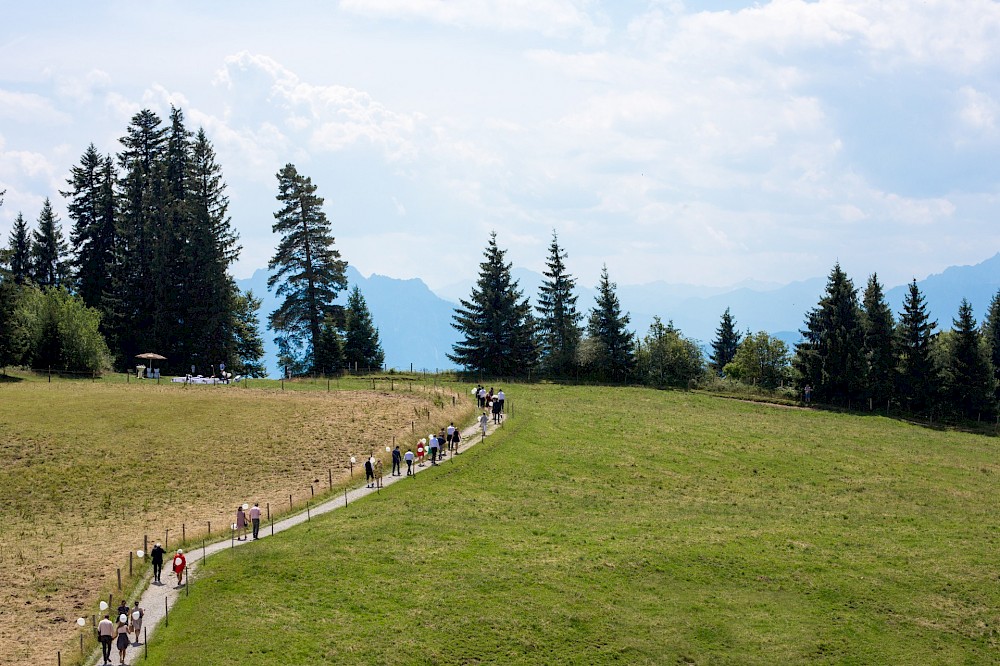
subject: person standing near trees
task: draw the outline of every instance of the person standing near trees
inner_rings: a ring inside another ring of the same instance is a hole
[[[178,548],[173,559],[173,570],[177,578],[177,587],[181,587],[183,578],[184,571],[186,567],[186,559],[182,549]]]
[[[151,554],[151,560],[153,568],[154,583],[162,583],[161,578],[163,565],[163,561],[166,551],[159,542],[156,542]]]
[[[253,540],[257,540],[258,538],[260,523],[261,511],[259,507],[259,502],[255,502],[253,507],[250,510],[250,517],[252,525],[252,532]]]

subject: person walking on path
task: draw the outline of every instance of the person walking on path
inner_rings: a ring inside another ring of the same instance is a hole
[[[125,599],[122,599],[117,610],[117,616],[125,615],[127,617],[130,612],[130,609]]]
[[[500,414],[502,415],[504,414],[505,392],[501,389],[497,393],[497,398],[499,402]]]
[[[392,476],[401,476],[401,464],[402,456],[398,445],[392,450]]]
[[[417,448],[417,452],[418,466],[424,466],[423,460],[426,452],[425,446],[425,441],[422,437],[418,442]]]
[[[481,427],[483,437],[485,437],[487,432],[489,422],[489,418],[486,411],[483,411],[479,419],[479,423]]]
[[[374,468],[374,472],[375,478],[376,488],[381,488],[383,485],[383,468],[382,461],[379,459],[375,461]]]
[[[407,465],[407,471],[406,476],[412,476],[413,472],[412,467],[414,459],[414,453],[409,448],[404,456],[405,461]]]
[[[432,466],[437,465],[438,445],[438,441],[434,434],[430,434],[428,438],[431,458]]]
[[[370,488],[374,487],[374,479],[375,481],[374,473],[373,458],[371,455],[365,462],[366,483],[366,487]]]
[[[163,559],[166,552],[159,542],[156,543],[151,553],[151,560],[153,568],[154,583],[162,583],[161,578],[163,563]]]
[[[183,553],[183,549],[178,548],[173,559],[173,570],[177,578],[177,587],[181,587],[182,585],[183,574],[186,567],[186,559]]]
[[[501,412],[500,401],[498,398],[494,398],[492,405],[493,420],[495,424],[499,424],[501,419]]]
[[[253,507],[250,510],[250,517],[252,525],[252,532],[253,540],[257,540],[258,538],[260,523],[261,511],[259,507],[259,502],[255,502]]]
[[[454,425],[454,422],[451,422],[447,429],[447,447],[449,452],[453,450],[454,436],[457,430]]]
[[[144,609],[139,606],[139,600],[136,600],[131,614],[132,630],[135,635],[134,645],[139,646],[141,643],[141,632],[144,614]]]
[[[109,615],[105,615],[98,625],[97,629],[99,641],[101,643],[102,651],[103,663],[106,664],[110,663],[111,649],[114,633],[114,624],[109,620]]]
[[[458,454],[459,450],[459,446],[461,441],[461,436],[460,431],[457,427],[453,435],[453,441],[454,453]]]
[[[238,506],[236,516],[236,527],[237,533],[241,533],[242,536],[237,537],[237,541],[244,541],[246,537],[247,520],[246,515],[242,506]]]
[[[124,666],[125,662],[126,651],[130,644],[129,634],[128,616],[125,614],[121,614],[118,619],[118,624],[116,628],[116,632],[117,638],[116,645],[119,652],[120,661],[120,665]]]

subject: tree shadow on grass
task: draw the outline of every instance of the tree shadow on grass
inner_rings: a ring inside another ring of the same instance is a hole
[[[24,381],[24,378],[4,374],[0,374],[0,383],[18,383]]]

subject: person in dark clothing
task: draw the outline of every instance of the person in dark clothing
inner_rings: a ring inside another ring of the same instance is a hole
[[[158,541],[151,552],[151,560],[153,568],[153,572],[154,582],[160,583],[163,565],[163,559],[166,552]]]
[[[494,399],[492,403],[493,422],[499,424],[501,419],[501,411],[500,402],[498,399]]]
[[[402,455],[399,446],[397,445],[392,452],[392,475],[396,476],[401,475],[401,465]]]
[[[371,488],[374,487],[374,482],[375,478],[374,475],[373,458],[369,457],[365,462],[365,467],[367,488]]]

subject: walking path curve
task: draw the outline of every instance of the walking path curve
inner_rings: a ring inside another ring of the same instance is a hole
[[[145,640],[155,635],[156,630],[180,595],[184,592],[183,586],[175,586],[169,583],[148,584],[153,575],[151,571],[145,577],[148,585],[140,597],[139,604],[144,610],[143,625],[146,635]],[[374,493],[380,489],[364,487],[346,489],[343,496],[334,497],[305,511],[265,525],[261,524],[260,539],[268,538],[307,521],[313,515],[325,514]],[[188,560],[187,576],[195,575],[200,564],[208,556],[230,548],[248,546],[253,540],[235,541],[231,539],[217,542],[189,550],[185,554]],[[462,430],[461,450],[465,450],[484,440],[478,420],[475,424]],[[143,659],[145,645],[132,643],[126,654],[126,665],[139,664]],[[163,577],[170,581],[175,578],[171,568],[172,553],[168,553],[164,563]],[[383,476],[382,489],[406,478],[405,474],[401,476]],[[99,647],[86,663],[97,665],[103,664]],[[420,467],[415,463],[413,467],[415,474],[432,468],[431,463]],[[487,429],[487,436],[498,427],[490,418]],[[110,663],[117,664],[118,650],[112,645],[112,659]]]

